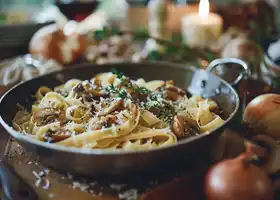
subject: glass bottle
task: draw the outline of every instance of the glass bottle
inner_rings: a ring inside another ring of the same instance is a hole
[[[166,39],[167,34],[166,33],[166,23],[168,12],[168,7],[169,1],[167,0],[151,0],[148,4],[149,21],[148,22],[149,31],[151,36],[157,38],[162,39]]]

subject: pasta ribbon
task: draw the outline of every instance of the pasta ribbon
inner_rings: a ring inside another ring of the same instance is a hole
[[[199,134],[207,134],[224,123],[224,119],[215,113],[219,113],[219,105],[210,98],[204,99],[196,95],[188,97],[182,89],[175,87],[173,81],[154,80],[146,82],[144,79],[140,78],[135,81],[127,77],[121,73],[114,72],[98,74],[89,81],[84,81],[77,79],[71,79],[64,83],[52,89],[45,86],[40,86],[35,95],[37,100],[32,106],[30,112],[21,108],[17,113],[13,120],[13,128],[34,139],[59,145],[69,147],[111,150],[119,149],[125,151],[140,151],[169,146],[177,143],[179,139],[183,139],[189,137],[194,137]],[[212,112],[213,109],[218,112]]]

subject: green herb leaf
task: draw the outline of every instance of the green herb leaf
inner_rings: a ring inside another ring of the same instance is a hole
[[[110,71],[113,71],[111,72],[117,76],[117,78],[122,79],[124,75],[123,73],[114,68]]]

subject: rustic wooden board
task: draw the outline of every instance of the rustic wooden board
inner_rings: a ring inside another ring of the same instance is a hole
[[[38,173],[46,168],[40,165],[40,164],[33,160],[31,156],[27,154],[22,154],[18,150],[15,154],[12,150],[12,157],[10,160],[10,162],[18,173],[25,181],[31,185],[38,194],[42,200],[78,200],[118,200],[118,192],[114,191],[115,193],[110,192],[102,191],[102,196],[101,193],[94,196],[89,192],[84,192],[79,189],[73,189],[73,180],[67,178],[67,175],[58,173],[51,169],[50,172],[46,177],[50,182],[50,188],[46,190],[42,188],[43,185],[37,187],[35,186],[36,178],[33,173],[35,172]],[[183,175],[177,178],[184,177],[177,182],[175,181],[175,185],[171,184],[171,189],[169,194],[168,192],[169,197],[176,194],[172,193],[177,186],[176,185],[180,185],[182,184],[186,187],[179,187],[178,190],[183,191],[190,191],[187,193],[185,192],[181,195],[185,195],[189,193],[190,200],[194,200],[198,199],[200,194],[203,192],[201,182],[194,184],[194,180],[201,180],[197,177],[203,177],[203,172],[208,168],[208,164],[201,164],[202,162],[197,163],[193,163],[191,168],[186,171]],[[225,157],[231,157],[240,153],[243,149],[243,141],[234,134],[228,131],[220,138],[212,153],[217,161]],[[151,189],[153,186],[147,186],[148,182],[140,183],[141,188]],[[7,135],[3,130],[0,133],[0,142],[2,137]],[[163,183],[167,183],[173,179],[171,178],[161,182]],[[15,142],[13,149],[18,148]],[[201,158],[197,160],[203,160],[206,158]],[[179,200],[175,195],[174,198]],[[139,196],[142,194],[139,192]]]

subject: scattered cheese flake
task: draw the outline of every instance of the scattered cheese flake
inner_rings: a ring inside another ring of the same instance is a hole
[[[39,188],[38,187],[40,186],[41,182],[42,179],[40,178],[38,179],[37,179],[35,183],[35,187]]]
[[[126,191],[122,193],[121,193],[118,195],[121,200],[137,200],[138,195],[138,191],[135,189],[130,189]]]
[[[119,191],[126,185],[123,184],[110,184],[110,186],[111,188],[116,190]]]
[[[40,179],[41,178],[39,174],[35,171],[32,171],[33,175],[38,179]]]
[[[44,169],[45,174],[47,174],[48,175],[50,171],[47,167],[46,169]]]
[[[97,185],[97,182],[92,182],[91,181],[90,186],[94,186]]]
[[[41,177],[42,177],[46,174],[45,173],[44,171],[40,171],[38,175]]]
[[[45,184],[42,188],[46,190],[50,188],[50,181],[47,179],[45,179]]]
[[[88,184],[84,184],[77,181],[73,181],[72,186],[73,189],[79,189],[84,192],[88,190],[90,186]]]
[[[72,183],[72,188],[75,189],[80,187],[80,183],[75,181]]]
[[[55,194],[51,193],[47,195],[49,196],[48,197],[51,199],[55,197]]]

